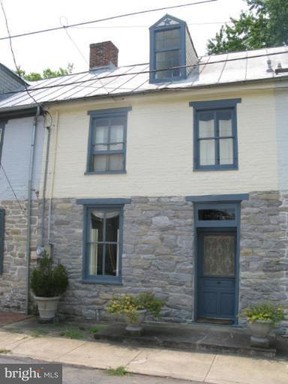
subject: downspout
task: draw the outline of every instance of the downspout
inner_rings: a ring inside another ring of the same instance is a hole
[[[36,135],[38,120],[38,118],[41,112],[40,108],[38,105],[36,114],[34,118],[31,141],[30,159],[29,166],[28,182],[27,201],[27,230],[26,253],[26,267],[27,271],[26,282],[26,305],[25,310],[26,314],[29,314],[29,302],[30,280],[30,259],[31,237],[31,221],[32,199],[33,179],[34,171],[35,155],[36,139]]]
[[[41,247],[44,247],[45,224],[45,210],[46,194],[47,184],[48,166],[49,160],[50,142],[51,132],[51,128],[52,127],[48,126],[46,128],[48,132],[47,139],[46,153],[45,164],[44,176],[43,185],[42,205],[42,212],[41,217],[42,215],[41,228]]]
[[[52,244],[51,239],[51,226],[52,210],[52,206],[54,191],[55,176],[56,170],[57,157],[58,143],[58,133],[59,127],[58,129],[59,121],[59,115],[58,111],[56,111],[54,119],[54,125],[53,123],[54,131],[54,141],[53,145],[54,155],[52,163],[53,163],[51,174],[50,194],[49,198],[48,215],[48,232],[47,230],[48,244],[50,245]]]

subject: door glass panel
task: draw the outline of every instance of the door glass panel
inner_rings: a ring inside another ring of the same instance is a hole
[[[205,235],[203,239],[203,261],[202,268],[203,276],[221,276],[234,277],[235,265],[234,259],[235,251],[235,235],[222,234],[224,235]]]

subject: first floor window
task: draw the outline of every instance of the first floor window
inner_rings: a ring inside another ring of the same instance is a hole
[[[84,233],[84,249],[83,272],[83,277],[84,281],[111,283],[121,283],[121,268],[123,236],[123,204],[110,204],[103,205],[99,204],[93,205],[84,203],[79,199],[79,204],[84,204],[84,218],[85,222]]]
[[[3,268],[4,250],[4,225],[5,211],[2,209],[0,209],[0,274],[3,273]]]
[[[237,123],[236,106],[240,99],[233,99],[231,100],[222,100],[211,102],[202,102],[190,103],[194,108],[194,169],[203,170],[215,170],[234,169],[238,167],[237,140]]]

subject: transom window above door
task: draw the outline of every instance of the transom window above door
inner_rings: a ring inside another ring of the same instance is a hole
[[[87,173],[123,173],[126,169],[126,142],[127,120],[128,111],[132,108],[120,108],[118,109],[95,111],[89,112],[90,116],[90,129],[88,151]]]
[[[237,116],[236,109],[237,103],[241,102],[241,99],[224,100],[204,102],[191,102],[190,104],[194,109],[194,169],[199,170],[214,170],[237,169],[238,165],[237,132]]]

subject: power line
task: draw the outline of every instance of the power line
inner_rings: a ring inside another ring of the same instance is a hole
[[[127,72],[119,74],[111,74],[97,77],[93,77],[85,80],[67,82],[60,84],[55,84],[43,86],[35,86],[31,85],[33,88],[29,91],[36,91],[48,89],[58,88],[65,87],[73,85],[79,85],[97,81],[101,82],[102,80],[107,79],[117,78],[134,75],[135,76],[143,74],[148,74],[156,72],[160,72],[155,70],[151,71],[148,69],[141,71]],[[284,51],[278,51],[270,53],[256,54],[248,57],[246,56],[233,58],[214,61],[210,61],[193,65],[181,66],[177,67],[173,67],[174,69],[191,68],[191,67],[198,68],[202,66],[207,66],[215,64],[233,62],[246,59],[248,60],[263,57],[273,56],[277,55],[288,54],[288,50]],[[6,95],[18,94],[26,90],[18,90],[16,91],[11,91],[1,94]],[[72,77],[89,73],[85,71],[67,75],[64,77]],[[148,65],[148,62],[147,63],[129,66],[124,66],[120,68],[128,68],[135,67],[141,65]],[[48,80],[58,79],[56,78],[46,79],[40,80],[40,82],[44,82]],[[161,71],[164,71],[172,68],[170,67],[161,69]]]
[[[54,31],[77,27],[105,21],[109,21],[121,18],[123,18],[143,14],[155,12],[164,10],[184,7],[196,5],[218,1],[219,0],[204,0],[201,1],[172,6],[157,8],[152,9],[133,12],[118,15],[90,21],[83,22],[67,25],[63,25],[59,27],[54,27],[35,31],[8,36],[0,38],[0,41],[5,40],[33,35],[42,33],[46,33]]]
[[[2,162],[0,165],[0,171],[2,168],[3,173],[10,188],[19,206],[21,211],[23,212],[25,211],[21,205],[19,200],[14,189],[13,188],[11,183],[4,168]]]
[[[16,61],[16,57],[14,51],[12,43],[12,38],[10,32],[7,15],[6,14],[4,6],[2,0],[1,1],[1,6],[3,14],[5,21],[7,31],[9,40],[9,44],[13,60],[16,72],[17,72],[19,68]],[[30,93],[27,86],[27,85],[25,81],[23,82],[25,90],[29,97],[37,104],[41,111],[42,107],[41,106]]]

